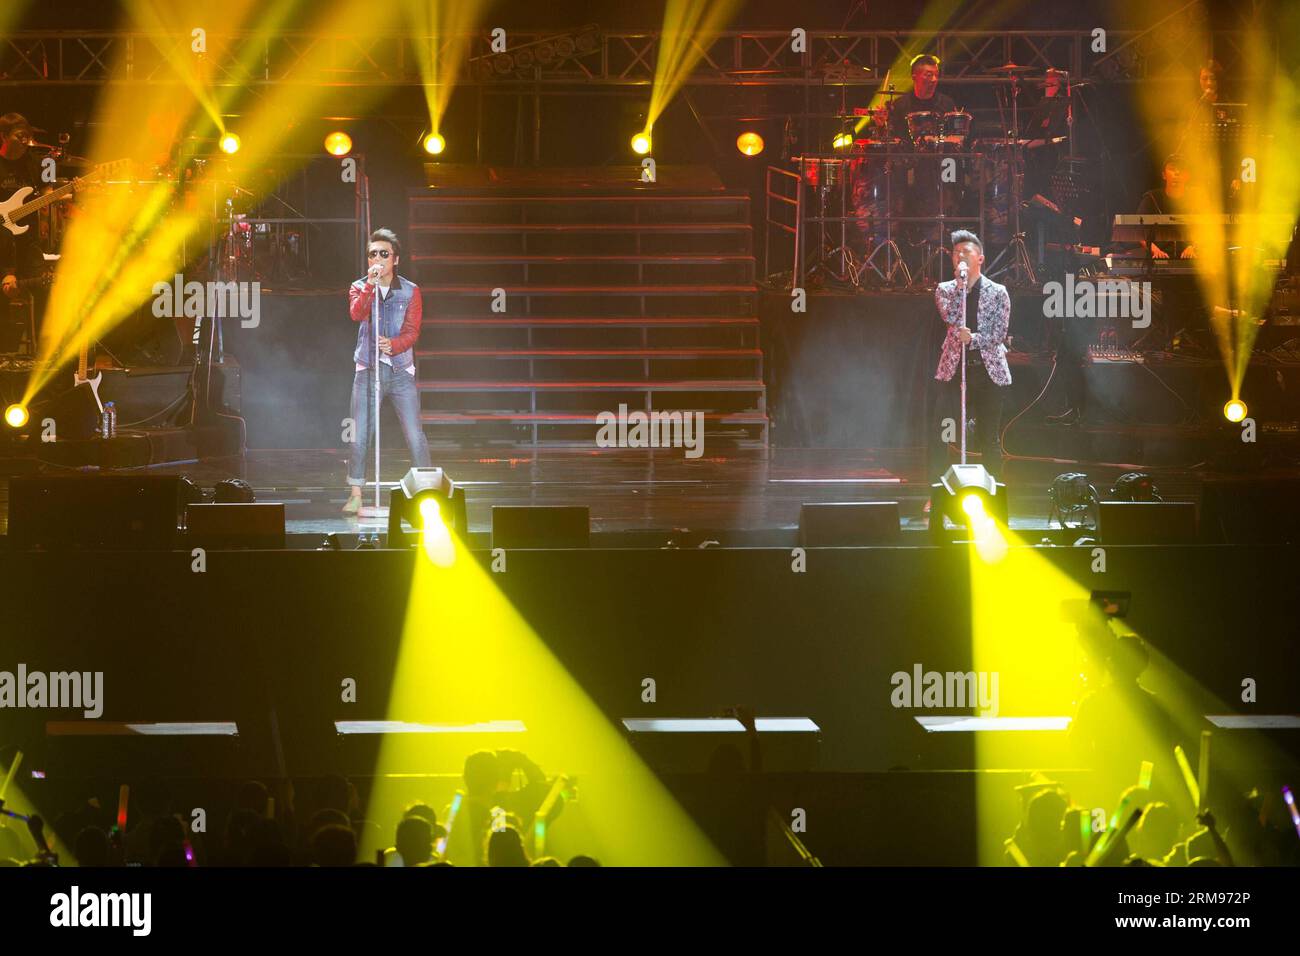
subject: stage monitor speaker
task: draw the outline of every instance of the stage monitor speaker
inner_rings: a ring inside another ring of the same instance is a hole
[[[898,544],[901,538],[898,502],[893,501],[872,502],[802,503],[800,512],[799,539],[801,545],[807,547],[849,547]]]
[[[1189,502],[1161,502],[1149,501],[1131,502],[1103,501],[1099,504],[1099,533],[1102,543],[1109,545],[1163,545],[1196,543],[1197,536],[1195,503]]]
[[[283,549],[285,545],[285,515],[283,502],[261,503],[192,503],[186,508],[186,537],[188,545],[213,549]]]
[[[8,536],[11,548],[135,550],[167,550],[176,547],[181,506],[181,479],[176,476],[100,476],[28,476],[12,478],[10,485]]]
[[[54,420],[56,441],[79,441],[91,439],[99,433],[101,411],[90,383],[82,383],[51,399],[42,417],[48,417]]]
[[[492,511],[492,547],[510,549],[549,549],[584,548],[589,546],[589,508],[580,506],[493,506]]]
[[[1300,544],[1300,480],[1292,478],[1264,479],[1263,478],[1207,480],[1202,489],[1200,520],[1201,540],[1207,543],[1253,544]]]

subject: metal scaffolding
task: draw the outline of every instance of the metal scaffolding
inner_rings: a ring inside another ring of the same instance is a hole
[[[439,42],[445,56],[455,45],[467,45],[459,84],[492,86],[522,84],[635,87],[653,84],[660,32],[589,32],[589,42],[574,44],[573,34],[539,33],[511,33],[506,52],[493,52],[487,33],[434,38],[395,34],[358,38],[299,32],[260,38],[252,34],[207,34],[205,54],[192,53],[190,35],[116,31],[24,31],[0,38],[0,86],[94,86],[119,83],[175,83],[171,62],[177,56],[201,56],[214,87],[304,83],[342,87],[422,85],[415,54],[415,44]],[[1122,83],[1181,77],[1207,54],[1207,43],[1228,72],[1272,72],[1277,66],[1277,36],[1266,63],[1246,58],[1246,31],[1204,31],[1179,22],[1162,29],[1107,33],[1106,52],[1093,52],[1096,37],[1089,31],[948,31],[934,34],[888,31],[809,31],[802,52],[794,53],[792,33],[779,31],[722,32],[711,42],[697,46],[700,59],[687,83],[691,85],[797,86],[823,82],[824,68],[860,70],[861,76],[843,81],[858,85],[877,85],[889,67],[919,49],[935,53],[943,60],[945,82],[986,82],[990,68],[1012,61],[1038,70],[1057,66],[1073,76]],[[544,64],[534,51],[545,46],[554,55]]]

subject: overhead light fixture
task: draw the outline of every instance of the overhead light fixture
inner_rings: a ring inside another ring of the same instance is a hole
[[[741,132],[736,141],[736,146],[741,153],[747,156],[754,156],[760,154],[764,148],[764,140],[757,132],[751,131]]]
[[[335,131],[328,134],[324,141],[324,148],[331,155],[338,157],[346,156],[352,150],[352,139],[345,131]]]
[[[30,415],[27,407],[19,403],[15,403],[7,406],[4,417],[6,424],[10,427],[16,429],[22,428],[28,423]]]

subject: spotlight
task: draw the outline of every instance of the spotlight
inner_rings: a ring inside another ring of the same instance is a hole
[[[8,406],[4,414],[5,421],[11,428],[18,429],[23,427],[29,422],[29,412],[26,406],[16,403]]]
[[[423,147],[426,152],[433,155],[439,155],[445,150],[446,142],[444,138],[436,132],[432,132],[425,137],[423,141]]]
[[[241,148],[241,141],[239,136],[231,132],[227,132],[220,137],[219,144],[219,148],[227,154],[233,155]]]
[[[650,152],[652,144],[651,137],[648,130],[635,134],[631,141],[631,146],[634,152],[640,155],[645,155]]]
[[[1049,488],[1049,499],[1051,503],[1048,518],[1049,528],[1053,517],[1057,518],[1062,528],[1072,528],[1097,527],[1092,511],[1098,505],[1098,496],[1095,488],[1090,482],[1087,475],[1082,473],[1064,473],[1054,478]]]
[[[1244,420],[1248,413],[1248,409],[1246,405],[1242,400],[1234,398],[1228,401],[1223,408],[1223,414],[1228,421],[1234,423],[1238,423]]]
[[[746,156],[755,156],[762,152],[764,146],[764,142],[761,136],[757,132],[747,131],[740,134],[736,140],[736,144],[739,151]]]
[[[1162,501],[1152,478],[1149,474],[1140,472],[1131,472],[1120,476],[1116,481],[1112,489],[1111,500],[1125,502],[1141,502]]]
[[[408,471],[390,497],[388,534],[390,547],[399,545],[401,539],[403,519],[417,531],[424,532],[427,546],[432,536],[430,532],[445,534],[450,528],[464,535],[467,530],[464,490],[457,487],[441,467],[415,467]]]
[[[250,504],[256,501],[254,489],[246,480],[235,478],[218,481],[214,487],[214,502],[219,503],[235,503]]]
[[[335,131],[328,134],[324,141],[324,148],[329,154],[339,157],[345,156],[351,151],[352,145],[351,137],[344,131]]]
[[[832,143],[833,149],[849,149],[853,144],[853,135],[848,132],[841,132],[834,137]]]
[[[940,480],[932,486],[930,528],[932,537],[943,539],[953,530],[965,530],[974,534],[977,526],[982,526],[992,519],[998,519],[1004,526],[1007,521],[1007,503],[1004,483],[997,482],[982,464],[956,464],[949,467]],[[945,528],[945,520],[951,523],[952,528]]]

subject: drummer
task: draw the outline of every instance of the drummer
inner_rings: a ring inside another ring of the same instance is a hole
[[[912,90],[894,99],[888,109],[887,120],[891,136],[915,148],[918,144],[913,141],[907,117],[910,113],[933,112],[941,120],[944,114],[956,111],[956,105],[950,97],[938,92],[940,69],[940,60],[931,54],[920,54],[912,59],[910,63],[913,86]]]
[[[910,60],[913,90],[893,99],[886,114],[876,112],[876,123],[887,122],[890,136],[897,139],[903,151],[916,150],[937,153],[934,157],[906,159],[893,165],[893,212],[908,217],[953,216],[959,214],[960,190],[959,184],[946,182],[941,177],[938,137],[946,114],[956,112],[955,103],[949,96],[938,92],[940,60],[931,54],[921,54]],[[898,232],[913,252],[903,251],[910,268],[917,269],[930,259],[929,251],[942,246],[946,230],[936,218],[934,224],[907,223]],[[923,136],[932,137],[928,142],[920,141]],[[930,115],[918,118],[917,113]]]

